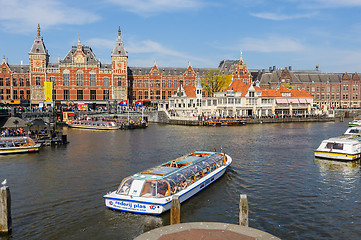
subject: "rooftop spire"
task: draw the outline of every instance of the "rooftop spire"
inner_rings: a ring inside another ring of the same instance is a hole
[[[119,25],[118,34],[118,40],[121,40],[121,30]]]
[[[77,49],[80,49],[81,51],[82,46],[80,41],[79,32],[78,35],[78,40],[77,45]]]
[[[37,31],[37,36],[40,37],[40,24],[38,24]]]

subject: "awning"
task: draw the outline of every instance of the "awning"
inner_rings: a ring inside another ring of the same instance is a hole
[[[287,99],[289,103],[294,104],[298,104],[299,102],[300,101],[296,98],[297,99]]]
[[[288,103],[287,99],[276,99],[276,103],[279,104],[288,104]]]
[[[299,103],[303,104],[307,104],[307,100],[305,99],[299,99]]]
[[[68,112],[67,115],[70,116],[76,116],[75,113],[72,112]]]

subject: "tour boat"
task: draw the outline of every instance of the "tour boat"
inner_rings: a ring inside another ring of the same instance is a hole
[[[325,140],[323,140],[318,148],[314,151],[315,157],[320,158],[325,158],[334,160],[347,161],[355,161],[361,158],[361,139],[360,137],[349,135],[351,136],[344,136],[336,137]]]
[[[98,130],[116,130],[120,128],[115,122],[111,121],[99,121],[81,120],[75,120],[70,123],[66,124],[70,127],[75,128],[89,129]]]
[[[0,154],[24,153],[29,152],[37,152],[41,146],[41,144],[39,143],[34,143],[36,142],[32,139],[28,137],[20,136],[22,137],[1,137],[0,140]]]
[[[232,163],[232,159],[228,154],[217,152],[209,152],[197,151],[160,165],[146,170],[123,179],[117,190],[109,193],[104,196],[105,204],[108,208],[123,211],[137,213],[158,215],[170,209],[173,195],[178,195],[180,202],[185,201],[215,181],[224,174],[227,168]]]

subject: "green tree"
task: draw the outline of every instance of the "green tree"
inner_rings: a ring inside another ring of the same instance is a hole
[[[223,91],[227,88],[229,84],[229,80],[227,75],[221,74],[220,70],[216,69],[211,69],[213,70],[208,70],[205,75],[205,79],[203,79],[201,83],[202,87],[208,94],[208,96],[213,96],[214,93]]]
[[[17,129],[17,125],[19,124],[19,121],[18,120],[14,120],[13,122],[16,126]]]

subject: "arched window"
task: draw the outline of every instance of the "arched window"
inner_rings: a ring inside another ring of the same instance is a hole
[[[69,86],[70,84],[70,79],[69,81],[70,77],[70,71],[68,69],[64,69],[66,70],[63,70],[63,86]]]
[[[76,73],[76,85],[79,86],[83,86],[83,72],[80,70],[79,69]]]

